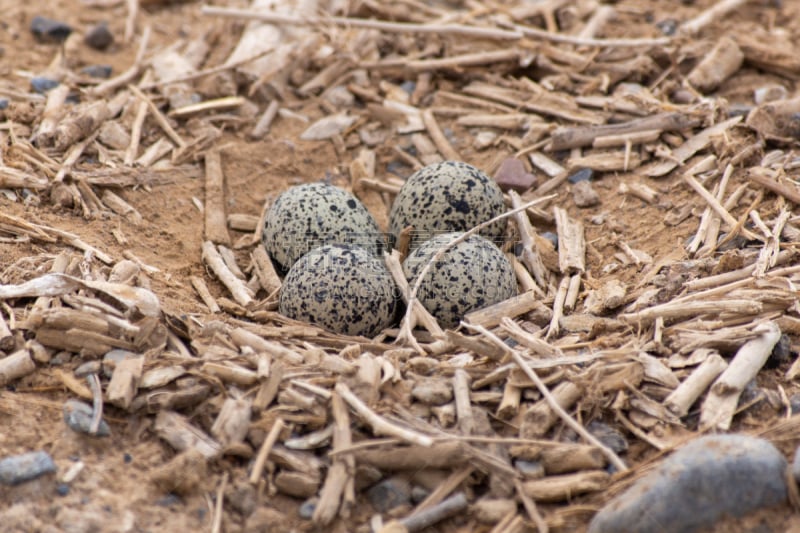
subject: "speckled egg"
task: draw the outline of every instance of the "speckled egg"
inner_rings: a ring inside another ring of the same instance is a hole
[[[347,191],[324,183],[312,183],[293,187],[279,195],[268,211],[262,235],[262,241],[268,253],[284,273],[303,255],[314,248],[326,244],[338,243],[359,245],[372,254],[378,254],[383,246],[383,238],[375,220],[359,200]]]
[[[426,275],[417,295],[420,302],[439,322],[442,327],[449,328],[457,326],[465,314],[499,302],[517,295],[518,291],[513,267],[499,248],[485,238],[475,235],[447,250],[442,259],[433,265]],[[411,287],[416,283],[417,276],[437,251],[463,233],[455,232],[438,235],[424,243],[410,254],[403,264],[403,269]]]
[[[395,199],[390,214],[390,231],[395,241],[404,227],[414,226],[414,237],[411,244],[412,249],[436,234],[455,231],[466,231],[505,212],[503,194],[496,182],[476,167],[463,162],[447,161],[426,166],[409,177]],[[504,235],[506,220],[501,220],[483,229],[481,234],[491,240],[499,241]]]
[[[316,248],[303,256],[292,266],[284,280],[280,295],[279,312],[291,318],[316,324],[336,333],[372,337],[393,323],[398,302],[396,284],[382,261],[359,246],[343,244],[332,244]]]

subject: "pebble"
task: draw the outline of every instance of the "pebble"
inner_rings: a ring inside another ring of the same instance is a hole
[[[31,87],[34,92],[41,94],[43,94],[53,89],[59,85],[59,81],[44,77],[33,77],[30,81]]]
[[[72,29],[67,23],[60,21],[40,16],[37,16],[32,19],[30,26],[30,30],[36,38],[42,42],[62,42],[71,34]]]
[[[104,21],[93,26],[87,31],[84,39],[86,44],[91,47],[98,50],[104,50],[113,43],[114,37],[108,27],[107,23]]]
[[[775,345],[765,365],[766,368],[776,368],[784,364],[787,364],[792,361],[791,346],[791,340],[786,334],[782,334],[778,341]]]
[[[56,472],[56,467],[51,457],[47,452],[41,451],[36,451],[19,455],[7,457],[0,461],[0,483],[7,485],[16,485],[36,478],[46,474]]]
[[[411,487],[408,481],[399,477],[391,477],[380,482],[370,488],[366,492],[367,497],[375,510],[380,513],[385,513],[397,507],[410,504],[411,498]]]
[[[604,445],[613,451],[618,454],[623,453],[628,450],[628,443],[624,436],[616,429],[601,421],[595,420],[588,424],[587,430],[594,436]]]
[[[9,100],[5,98],[0,98],[0,110],[4,110],[8,108],[9,102]]]
[[[551,242],[555,250],[558,250],[558,236],[557,234],[553,232],[548,231],[541,234],[541,237],[545,238]]]
[[[500,187],[503,192],[507,192],[511,189],[521,193],[528,190],[536,184],[537,180],[536,176],[528,172],[523,164],[519,159],[513,158],[506,158],[501,164],[494,176],[494,179]]]
[[[446,381],[440,380],[422,380],[417,382],[411,392],[412,397],[424,404],[429,405],[442,405],[452,401],[453,393],[451,386]]]
[[[570,183],[574,184],[578,183],[582,181],[591,181],[595,172],[589,168],[582,168],[572,174],[567,178]]]
[[[112,66],[108,65],[91,65],[83,68],[79,71],[83,74],[90,77],[102,79],[106,79],[110,78],[113,71]]]
[[[708,530],[719,520],[725,516],[739,517],[761,508],[772,506],[787,501],[787,488],[784,474],[787,465],[784,456],[767,440],[743,435],[715,435],[698,438],[677,451],[650,474],[639,480],[625,492],[614,499],[597,513],[590,524],[588,533],[597,533],[625,531],[629,533],[654,533],[664,531],[678,531],[685,533]]]
[[[576,205],[577,206],[583,208],[596,206],[601,202],[598,193],[593,188],[590,181],[584,180],[585,181],[580,181],[574,185],[572,189],[573,199]]]
[[[545,476],[544,466],[538,461],[517,460],[514,464],[515,468],[520,472],[525,479],[539,479]]]
[[[423,487],[416,485],[412,487],[410,495],[411,500],[414,504],[418,504],[426,499],[430,495],[430,491]]]
[[[313,497],[306,500],[302,503],[298,509],[298,514],[302,519],[309,520],[313,517],[314,512],[320,500],[316,497]]]
[[[77,400],[68,400],[64,405],[63,410],[65,423],[74,431],[92,436],[103,437],[110,435],[110,428],[106,422],[102,419],[95,435],[90,432],[93,412],[93,408],[87,404]]]
[[[800,413],[800,394],[795,393],[790,396],[789,401],[792,416],[793,415]]]

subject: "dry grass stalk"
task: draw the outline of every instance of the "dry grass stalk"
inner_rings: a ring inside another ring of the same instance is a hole
[[[706,390],[711,383],[728,367],[728,363],[716,352],[713,352],[663,401],[665,406],[674,416],[682,417],[686,415],[693,404]]]

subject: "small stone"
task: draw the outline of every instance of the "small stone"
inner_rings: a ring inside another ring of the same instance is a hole
[[[254,513],[257,505],[257,496],[255,487],[246,481],[242,481],[235,484],[226,491],[225,498],[228,505],[244,517],[248,517]]]
[[[316,497],[305,500],[298,509],[298,514],[302,519],[309,520],[313,517],[314,512],[320,500]]]
[[[107,23],[104,21],[92,27],[87,31],[84,39],[86,44],[91,47],[98,50],[104,50],[113,43],[114,37],[108,27]]]
[[[90,65],[85,67],[80,70],[81,74],[83,74],[90,77],[102,79],[109,79],[113,71],[112,66],[108,65]]]
[[[800,394],[795,393],[790,396],[789,401],[792,416],[793,415],[800,413]]]
[[[44,77],[33,77],[30,82],[32,90],[37,93],[43,94],[57,87],[60,83],[56,80]]]
[[[538,461],[517,460],[514,464],[517,470],[527,479],[539,479],[545,476],[544,466]]]
[[[264,507],[260,507],[253,512],[246,520],[244,530],[263,533],[281,533],[286,531],[287,517],[282,513],[275,509]]]
[[[537,183],[537,177],[527,171],[524,165],[519,159],[513,158],[507,158],[501,163],[500,167],[494,175],[494,179],[500,187],[503,192],[507,192],[511,189],[521,193],[528,190]]]
[[[66,23],[40,16],[36,16],[31,20],[30,29],[36,38],[42,42],[62,42],[71,34],[72,28]]]
[[[486,130],[488,131],[479,131],[474,137],[473,142],[473,147],[477,150],[482,150],[488,148],[494,144],[498,137],[498,135],[494,132]]]
[[[70,485],[66,483],[59,483],[56,488],[56,491],[57,495],[61,496],[65,496],[69,494],[70,490]]]
[[[424,500],[430,495],[430,491],[423,487],[416,485],[412,487],[410,496],[411,500],[414,504],[418,504]]]
[[[677,19],[669,18],[663,20],[656,23],[656,27],[666,36],[670,36],[674,35],[677,29],[678,25]]]
[[[393,477],[382,481],[367,490],[366,495],[375,510],[380,513],[385,513],[396,507],[409,504],[411,500],[411,487],[407,480],[399,477]]]
[[[37,451],[4,458],[0,462],[0,483],[7,485],[16,485],[36,478],[46,474],[56,472],[56,467],[51,457],[47,452],[41,451]]]
[[[477,521],[484,524],[495,524],[499,522],[517,509],[517,505],[515,501],[510,499],[482,499],[473,504],[472,511]]]
[[[428,405],[442,405],[451,401],[453,396],[452,388],[449,383],[443,380],[434,379],[432,380],[421,380],[415,385],[411,392],[412,397],[422,403]]]
[[[624,493],[615,498],[596,514],[588,529],[589,533],[617,532],[644,533],[667,531],[680,531],[684,533],[707,531],[724,516],[740,517],[758,509],[784,503],[787,498],[787,488],[784,474],[787,464],[782,454],[769,441],[745,435],[716,435],[698,438],[681,448],[659,466],[654,472],[639,480]]]
[[[554,250],[558,250],[558,236],[556,233],[547,231],[547,232],[542,233],[541,236],[542,237],[546,239],[552,243]]]
[[[765,365],[766,368],[776,368],[783,364],[789,363],[791,360],[791,341],[787,334],[782,334],[778,341],[775,345]]]
[[[590,181],[586,180],[585,181],[581,181],[575,184],[572,189],[573,198],[576,206],[583,208],[596,206],[601,202],[598,193],[593,188]]]
[[[574,184],[578,183],[582,181],[591,181],[595,172],[589,168],[582,168],[572,174],[567,178],[570,183]]]
[[[5,98],[0,98],[0,110],[4,110],[8,108],[9,104],[9,100]]]
[[[624,436],[617,430],[602,421],[595,420],[588,424],[587,430],[594,436],[604,445],[609,448],[617,454],[624,453],[628,448],[628,443]]]
[[[91,433],[91,426],[94,411],[92,407],[78,400],[68,400],[63,406],[64,420],[68,427],[74,431],[92,436],[103,437],[110,435],[110,428],[104,420],[101,420],[96,433]]]

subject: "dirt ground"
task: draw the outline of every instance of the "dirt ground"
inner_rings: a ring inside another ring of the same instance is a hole
[[[0,490],[0,531],[211,531],[217,492],[223,476],[228,476],[228,499],[237,500],[235,489],[282,513],[282,522],[268,531],[310,531],[314,526],[298,517],[297,508],[303,500],[281,495],[253,495],[246,487],[247,459],[228,456],[214,461],[195,492],[181,496],[166,494],[151,482],[152,473],[176,454],[173,449],[155,435],[151,414],[132,414],[109,406],[105,413],[113,434],[104,440],[78,435],[63,423],[62,404],[72,396],[55,374],[58,369],[72,370],[84,361],[74,354],[59,365],[40,365],[35,372],[6,386],[0,396],[0,457],[43,448],[54,457],[58,474]],[[190,276],[203,277],[215,297],[228,296],[225,288],[207,271],[201,258],[204,218],[195,199],[204,200],[203,162],[189,161],[194,173],[169,175],[163,184],[120,188],[116,191],[143,216],[138,227],[113,213],[85,218],[79,209],[53,205],[46,189],[27,197],[18,191],[0,195],[0,212],[71,233],[118,259],[126,252],[158,270],[146,277],[167,315],[194,318],[200,323],[231,318],[210,313],[191,286]],[[115,75],[124,71],[135,61],[137,42],[122,43],[128,11],[124,2],[109,2],[109,7],[76,0],[0,0],[0,98],[23,101],[7,91],[30,94],[30,77],[57,71],[62,60],[73,73],[88,65],[110,65]],[[641,179],[659,195],[652,204],[618,191],[636,172],[598,172],[593,183],[601,201],[594,207],[576,208],[568,182],[558,187],[552,204],[565,208],[571,218],[583,221],[591,253],[587,254],[586,287],[598,286],[607,276],[620,242],[651,257],[653,265],[687,259],[686,244],[697,231],[698,217],[705,206],[676,172],[658,180]],[[309,125],[286,114],[277,117],[266,137],[255,141],[247,135],[259,114],[221,122],[222,136],[213,143],[222,153],[227,212],[259,216],[264,203],[291,185],[328,179],[344,187],[349,184],[348,169],[361,146],[299,139]],[[177,41],[204,37],[212,45],[203,67],[218,65],[230,52],[244,28],[243,22],[201,15],[199,2],[143,2],[136,22],[137,34],[146,26],[152,26],[151,51],[166,47]],[[703,50],[720,35],[766,35],[795,48],[800,32],[800,2],[753,1],[705,28],[697,39],[696,50]],[[602,37],[662,37],[657,25],[688,20],[715,2],[624,0],[612,3],[616,18],[604,27]],[[0,246],[0,284],[16,284],[48,271],[54,257],[68,247],[62,244],[1,241]],[[775,84],[785,87],[790,99],[796,94],[797,71],[785,75],[746,64],[712,93],[730,107],[753,106],[753,90]],[[105,20],[117,41],[104,51],[94,50],[79,40],[67,44],[64,58],[57,58],[61,45],[39,42],[28,29],[37,14],[64,21],[79,33]],[[464,160],[491,173],[513,152],[507,145],[478,150],[473,143],[475,130],[441,117],[451,143]],[[800,531],[800,521],[789,506],[719,527],[718,531]],[[413,171],[393,150],[410,146],[407,136],[392,134],[372,147],[377,155],[377,176],[408,175]],[[733,430],[762,430],[779,421],[785,412],[763,402],[735,419]],[[784,379],[791,360],[759,374],[759,386],[774,390],[780,386],[788,398],[800,391],[798,383]],[[314,121],[327,113],[315,98],[286,94],[285,107]],[[321,530],[364,531],[373,512],[362,496],[350,519]],[[606,496],[597,495],[582,501],[590,512],[576,511],[565,530],[581,530]],[[490,531],[466,516],[433,527],[429,531]],[[642,279],[643,267],[632,262],[616,266],[615,277],[633,287]],[[243,515],[228,503],[222,531],[246,531]],[[635,465],[652,457],[655,450],[635,441],[625,459]],[[779,215],[777,197],[768,192],[758,208],[764,221]],[[435,90],[453,90],[466,84],[459,74],[437,77]],[[693,213],[676,225],[666,225],[664,216],[689,204]],[[156,123],[148,119],[141,139],[144,147],[162,134]],[[198,420],[209,421],[214,408],[204,404],[184,413]],[[60,483],[61,475],[80,461],[84,467],[72,483]],[[780,449],[790,458],[800,436],[781,440]],[[235,250],[239,265],[248,264],[250,247]],[[97,165],[97,153],[88,152],[80,163],[87,168]],[[173,121],[181,134],[191,136],[191,125],[185,120]],[[762,149],[793,150],[797,143],[779,142]],[[708,263],[706,271],[688,272],[689,277],[709,275],[714,264]],[[740,205],[749,205],[757,194],[747,190]],[[792,361],[797,353],[798,337],[790,335]],[[559,505],[544,505],[545,516],[558,511]],[[685,72],[697,56],[675,66]],[[486,9],[496,9],[507,2],[486,2]],[[569,151],[550,155],[564,163]],[[8,139],[8,131],[0,121],[0,138]],[[555,226],[537,225],[539,231],[555,231]],[[234,241],[245,236],[243,232],[230,231]],[[252,97],[261,112],[266,101]],[[689,428],[678,428],[676,435],[690,434]],[[19,131],[28,136],[35,122]],[[476,79],[492,79],[487,75],[469,73]],[[464,3],[477,11],[477,3]],[[228,2],[242,8],[245,2]]]

